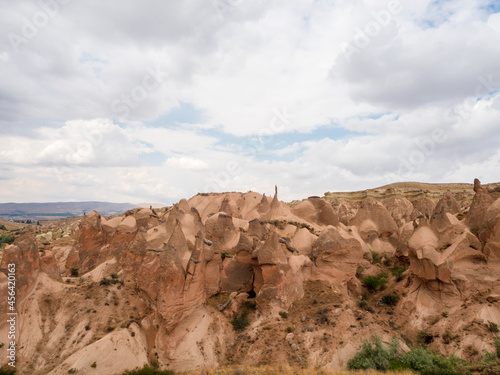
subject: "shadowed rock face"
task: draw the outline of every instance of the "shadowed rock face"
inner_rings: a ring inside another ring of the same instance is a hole
[[[22,348],[19,352],[20,370],[30,373],[43,369],[54,375],[66,374],[71,367],[85,373],[94,361],[98,365],[91,372],[100,375],[112,373],[105,365],[117,360],[126,367],[132,362],[139,366],[154,360],[162,367],[179,371],[215,367],[228,361],[240,364],[266,363],[300,366],[299,357],[313,367],[342,368],[367,336],[376,333],[389,340],[395,326],[402,328],[413,338],[423,329],[442,336],[449,329],[464,332],[461,341],[449,346],[436,339],[430,349],[446,354],[465,355],[467,346],[476,345],[478,350],[493,350],[488,334],[487,321],[500,324],[500,202],[475,180],[475,194],[470,207],[460,207],[453,193],[445,192],[437,202],[425,197],[384,196],[381,201],[373,198],[339,201],[333,205],[323,198],[311,197],[291,207],[278,199],[277,190],[273,199],[251,192],[198,195],[168,208],[130,211],[125,215],[106,218],[94,211],[70,228],[63,225],[43,229],[36,235],[29,230],[1,252],[0,298],[7,299],[7,265],[15,262]],[[257,310],[245,312],[251,326],[236,334],[231,323],[255,302]],[[401,300],[390,309],[379,301],[388,293],[397,293]],[[304,337],[300,341],[284,337],[289,326]],[[385,286],[369,285],[370,278],[385,277]],[[374,310],[371,314],[359,307],[361,298]],[[8,332],[6,322],[0,322],[0,337]],[[79,277],[69,277],[72,268],[78,271]],[[445,312],[447,318],[434,323]]]

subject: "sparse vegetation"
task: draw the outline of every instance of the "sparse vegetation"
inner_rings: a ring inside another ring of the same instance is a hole
[[[479,228],[478,226],[474,226],[470,228],[470,232],[476,236],[477,237],[479,233]]]
[[[245,301],[240,304],[240,308],[238,312],[234,315],[231,321],[234,330],[238,332],[243,331],[250,323],[248,316],[250,312],[256,310],[257,305],[256,305],[255,301]]]
[[[109,276],[113,279],[118,279],[118,274],[117,273],[113,273]]]
[[[396,306],[399,301],[400,298],[398,294],[394,292],[393,293],[387,294],[382,297],[380,301],[381,303],[386,305],[389,306]]]
[[[224,251],[224,252],[221,253],[221,260],[224,261],[225,259],[229,254],[229,253]]]
[[[358,279],[361,278],[362,275],[365,269],[361,266],[358,266],[356,270],[356,276]]]
[[[443,312],[441,315],[442,317],[447,318],[449,316],[447,312]]]
[[[15,375],[17,373],[16,368],[8,367],[10,366],[6,365],[0,368],[0,375]]]
[[[293,332],[293,328],[289,326],[288,326],[285,331],[288,333],[292,333]]]
[[[403,278],[402,274],[407,270],[407,268],[403,266],[399,266],[391,269],[391,272],[394,277],[396,277],[396,281],[400,282]]]
[[[494,344],[496,351],[497,356],[500,360],[500,338],[496,338],[498,339],[495,339]]]
[[[282,319],[287,319],[288,317],[288,316],[287,312],[283,311],[280,311],[279,314]]]
[[[369,305],[368,305],[367,301],[363,299],[364,300],[361,300],[357,301],[358,306],[363,309],[371,313],[375,313],[375,312],[374,308]]]
[[[434,336],[430,333],[424,330],[420,330],[418,333],[418,340],[419,344],[424,345],[426,345],[432,343],[434,339]]]
[[[494,333],[498,333],[499,331],[498,325],[496,323],[489,321],[488,322],[488,328],[490,332]]]
[[[77,369],[73,368],[72,368],[68,370],[68,374],[73,374],[77,373]]]
[[[97,367],[97,363],[95,361],[89,366],[92,368],[96,368]]]
[[[141,369],[137,368],[134,370],[126,371],[122,374],[125,375],[172,375],[176,374],[173,371],[169,370],[160,370],[152,366],[146,365],[144,365]]]
[[[381,260],[381,257],[379,253],[371,249],[370,250],[371,255],[372,253],[373,264],[379,264]]]
[[[79,276],[79,272],[78,268],[71,268],[70,272],[70,276],[73,277],[77,277]]]
[[[5,231],[8,229],[4,226],[6,225],[1,224],[0,226],[0,230],[5,230]]]
[[[388,281],[388,278],[386,272],[382,272],[375,276],[369,276],[363,279],[362,281],[364,286],[368,288],[371,292],[384,289]]]

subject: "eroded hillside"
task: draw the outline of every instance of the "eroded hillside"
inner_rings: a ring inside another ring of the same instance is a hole
[[[1,311],[6,311],[8,264],[16,263],[18,323],[18,366],[21,374],[67,374],[70,368],[84,374],[109,375],[149,363],[158,363],[161,368],[183,371],[237,364],[246,365],[264,364],[332,368],[344,368],[366,338],[378,333],[386,343],[394,336],[400,338],[404,348],[423,340],[430,349],[445,355],[453,354],[477,362],[485,350],[493,351],[492,341],[496,336],[491,324],[500,324],[500,200],[495,185],[488,190],[477,181],[468,192],[443,191],[439,198],[385,189],[382,196],[341,197],[327,194],[325,198],[313,197],[292,205],[255,193],[200,194],[164,209],[141,209],[105,218],[95,211],[76,222],[54,222],[41,228],[29,227],[2,253],[0,280]],[[7,335],[8,326],[2,318],[0,325],[0,344]]]

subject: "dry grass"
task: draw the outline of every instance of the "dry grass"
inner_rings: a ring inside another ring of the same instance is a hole
[[[379,372],[374,370],[360,371],[327,370],[317,369],[305,369],[285,367],[274,367],[270,366],[254,367],[238,367],[222,368],[210,370],[200,370],[183,373],[185,375],[198,375],[202,374],[209,375],[232,375],[236,374],[236,370],[242,370],[244,375],[373,375],[384,374],[413,375],[415,374],[411,371],[397,372]]]

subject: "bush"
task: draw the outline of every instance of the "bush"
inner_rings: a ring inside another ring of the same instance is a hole
[[[0,368],[0,375],[15,375],[16,373],[16,369],[8,366],[9,365],[6,365]]]
[[[282,319],[287,319],[288,317],[288,316],[287,312],[283,311],[280,311],[279,314]]]
[[[14,242],[15,238],[15,236],[11,234],[5,234],[1,236],[0,239],[2,243],[11,244]]]
[[[233,324],[233,329],[238,332],[244,330],[250,323],[248,319],[248,312],[244,311],[243,312],[237,313],[233,318],[231,321],[232,326]]]
[[[73,277],[77,277],[79,276],[79,272],[78,268],[71,268],[70,272],[70,276]]]
[[[391,364],[391,360],[395,360],[398,358],[399,344],[398,340],[393,340],[391,348],[387,349],[383,347],[380,337],[376,335],[372,338],[373,346],[368,339],[364,341],[361,350],[356,353],[355,357],[348,362],[348,368],[357,370],[366,369],[374,369],[382,371],[385,371],[389,369]]]
[[[402,266],[397,266],[399,267],[392,268],[391,271],[392,275],[396,277],[396,281],[401,281],[403,278],[402,273],[403,273],[407,270],[406,267]]]
[[[370,253],[372,254],[373,264],[377,264],[380,263],[381,259],[381,257],[379,253],[375,251],[370,249]]]
[[[498,333],[499,331],[498,325],[496,323],[489,321],[488,322],[489,327],[488,327],[490,332],[494,333]]]
[[[4,226],[6,225],[1,224],[3,225],[0,225],[0,230],[6,230],[8,229]]]
[[[100,284],[101,285],[107,286],[111,285],[111,280],[104,277],[104,278],[101,279]]]
[[[68,370],[68,374],[75,374],[77,371],[77,369],[73,368],[72,368]]]
[[[256,301],[243,301],[240,306],[240,311],[235,315],[231,321],[232,326],[233,324],[233,329],[238,332],[244,330],[250,323],[248,316],[250,312],[256,310],[257,306]]]
[[[134,370],[126,371],[122,374],[125,375],[172,375],[176,374],[173,371],[169,370],[158,370],[157,368],[147,365],[146,365],[141,369],[137,368]]]
[[[384,289],[388,281],[388,278],[386,273],[382,272],[375,276],[369,276],[363,279],[362,281],[365,287],[367,287],[370,291],[374,291],[382,289]]]
[[[418,334],[418,340],[419,344],[424,345],[432,343],[433,339],[434,341],[434,336],[430,333],[424,330],[420,330]]]
[[[399,301],[400,297],[394,292],[394,293],[387,294],[382,297],[380,301],[383,304],[390,306],[396,306]]]
[[[367,339],[363,344],[361,350],[356,353],[355,357],[348,362],[348,369],[374,369],[382,371],[390,370],[397,371],[406,370],[406,369],[415,371],[422,375],[461,375],[460,367],[465,363],[461,360],[452,356],[447,358],[435,354],[422,347],[417,348],[403,354],[399,354],[399,343],[397,339],[393,339],[389,347],[385,348],[377,335],[372,339],[373,345]]]

